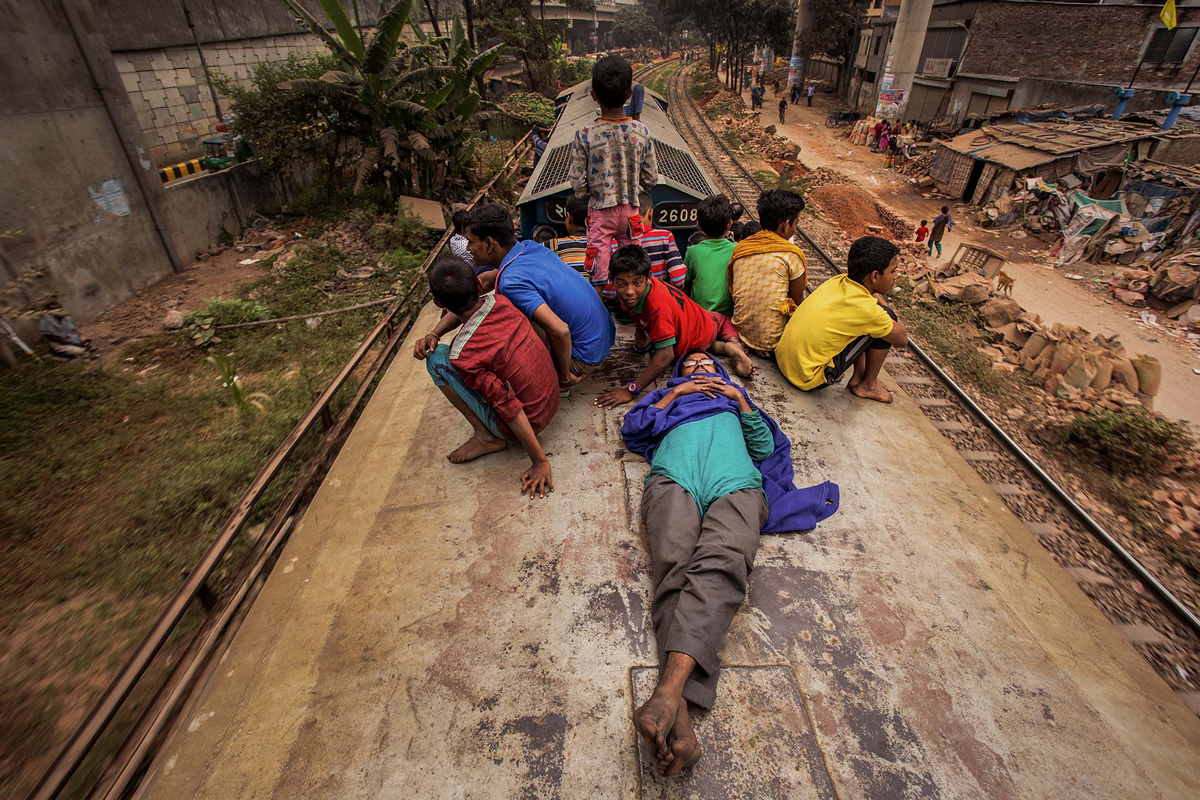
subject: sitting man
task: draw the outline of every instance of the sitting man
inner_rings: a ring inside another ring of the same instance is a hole
[[[792,311],[803,301],[807,276],[804,252],[790,241],[798,226],[798,218],[805,205],[799,194],[785,190],[770,190],[763,193],[758,200],[758,215],[763,230],[738,241],[729,264],[728,283],[733,302],[732,321],[745,345],[765,357],[771,357]]]
[[[747,378],[753,374],[754,367],[727,316],[702,308],[675,287],[651,276],[650,259],[639,245],[624,245],[612,257],[610,269],[621,305],[636,324],[636,344],[652,346],[652,354],[647,365],[636,380],[624,387],[611,387],[594,402],[598,407],[611,408],[631,401],[675,361],[677,353],[711,349],[715,352],[734,358],[738,374]]]
[[[698,761],[702,750],[692,729],[688,703],[707,710],[714,704],[720,665],[719,653],[734,615],[744,599],[761,532],[807,531],[838,510],[839,487],[829,482],[800,490],[794,485],[790,443],[772,419],[758,409],[741,388],[729,383],[726,370],[706,352],[684,352],[667,387],[650,393],[626,414],[621,433],[627,447],[651,463],[640,505],[652,562],[654,590],[651,611],[660,664],[659,681],[652,695],[634,714],[634,723],[664,775],[675,775]]]
[[[548,246],[565,264],[586,277],[591,282],[591,274],[587,272],[585,265],[587,245],[586,225],[588,213],[588,198],[571,196],[565,204],[564,221],[568,236],[553,239]]]
[[[424,360],[435,384],[472,426],[473,436],[447,456],[452,463],[463,463],[506,448],[510,440],[520,442],[531,461],[531,467],[521,476],[522,490],[542,496],[553,489],[550,465],[537,437],[558,410],[560,400],[553,362],[528,320],[505,298],[498,294],[483,296],[480,281],[466,261],[452,255],[442,255],[432,266],[429,279],[434,303],[457,318],[463,327],[447,347],[428,335],[417,342],[413,356]]]
[[[728,266],[734,250],[734,242],[728,238],[733,222],[733,208],[728,199],[721,193],[704,199],[699,203],[697,211],[697,226],[706,237],[701,241],[690,245],[685,256],[685,263],[687,268],[686,291],[702,308],[728,315],[732,313],[733,304],[728,287]]]
[[[484,293],[495,290],[506,298],[544,332],[562,390],[567,390],[595,370],[607,357],[615,339],[615,325],[599,297],[580,273],[568,267],[546,247],[531,241],[517,242],[509,212],[500,204],[489,204],[475,208],[469,217],[467,231],[469,246],[477,267],[487,267],[480,275]],[[462,323],[456,315],[447,313],[427,337],[439,338]]]
[[[820,389],[838,382],[843,373],[853,364],[854,370],[847,387],[856,396],[887,403],[894,402],[892,392],[877,379],[890,347],[906,347],[908,339],[905,327],[884,302],[884,296],[895,282],[898,246],[881,237],[867,236],[855,241],[849,251],[846,273],[829,279],[806,298],[789,321],[776,350],[776,359],[781,372],[796,386],[805,391]]]
[[[91,355],[90,342],[83,340],[80,336],[73,318],[68,315],[57,300],[50,300],[45,306],[45,312],[38,324],[39,331],[47,341],[52,354],[65,358],[85,357]]]

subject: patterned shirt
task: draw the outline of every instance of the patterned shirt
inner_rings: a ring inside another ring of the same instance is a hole
[[[791,280],[805,278],[806,265],[802,256],[789,252],[770,252],[740,257],[730,264],[733,306],[732,322],[742,340],[747,346],[764,351],[773,351],[778,343],[794,308],[788,291]]]
[[[590,274],[584,269],[584,265],[586,257],[587,243],[586,235],[577,235],[558,238],[550,241],[546,246],[557,254],[566,265],[590,279]]]
[[[455,233],[451,238],[449,242],[449,246],[452,253],[463,260],[475,270],[477,274],[482,271],[487,271],[478,269],[468,248],[468,241],[467,237],[461,234]]]
[[[523,314],[500,294],[485,295],[482,304],[454,337],[450,346],[450,362],[468,387],[482,394],[504,424],[510,424],[523,410],[535,433],[541,431],[551,420],[558,408],[560,399],[557,374],[549,352]]]
[[[651,264],[651,277],[683,290],[687,274],[687,267],[680,253],[673,235],[670,231],[659,229],[649,229],[643,233],[638,242],[650,258]],[[607,299],[615,298],[615,290],[610,280],[604,287],[603,296]]]
[[[576,196],[589,198],[589,208],[602,209],[625,205],[637,206],[639,188],[650,191],[658,182],[658,167],[649,130],[644,123],[627,118],[617,121],[598,118],[592,123],[581,127],[576,133],[571,149],[571,165],[568,177]]]

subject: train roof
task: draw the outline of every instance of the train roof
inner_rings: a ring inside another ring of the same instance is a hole
[[[557,193],[570,186],[567,180],[570,165],[570,148],[579,127],[597,116],[597,106],[590,96],[590,79],[567,89],[557,97],[558,117],[547,144],[546,150],[530,178],[517,204]],[[640,120],[649,128],[653,140],[658,163],[660,184],[669,185],[683,192],[701,198],[716,194],[715,189],[666,113],[667,100],[646,87],[646,100]]]

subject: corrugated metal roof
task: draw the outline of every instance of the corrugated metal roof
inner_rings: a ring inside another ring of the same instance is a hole
[[[1052,121],[1022,124],[984,125],[980,130],[963,134],[943,144],[951,150],[1020,171],[1057,160],[1083,151],[1158,137],[1162,131],[1155,126],[1110,120],[1090,121]]]

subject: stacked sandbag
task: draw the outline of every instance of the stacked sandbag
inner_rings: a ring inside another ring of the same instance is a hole
[[[1031,333],[1019,351],[1014,351],[1009,360],[1039,380],[1045,393],[1066,402],[1069,409],[1086,411],[1096,407],[1113,409],[1139,404],[1151,409],[1161,383],[1161,366],[1156,358],[1142,354],[1130,360],[1117,337],[1091,336],[1085,329],[1056,324],[1052,326],[1041,326]]]

